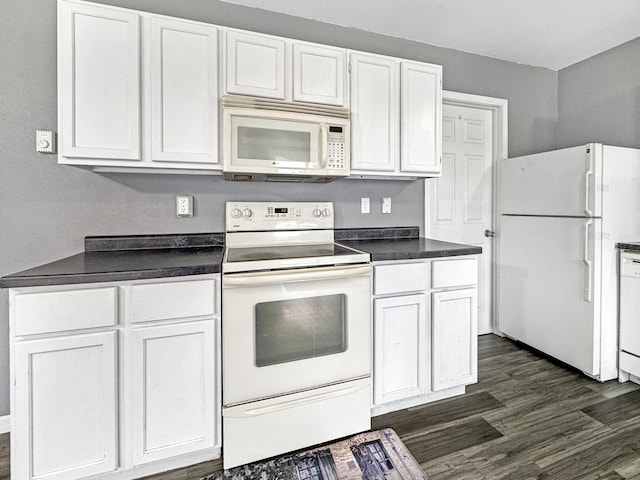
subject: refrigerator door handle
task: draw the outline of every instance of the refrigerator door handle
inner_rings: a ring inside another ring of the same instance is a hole
[[[586,277],[585,294],[584,298],[586,302],[592,302],[592,262],[589,257],[589,231],[590,227],[593,223],[593,220],[590,219],[585,222],[584,243],[584,250],[583,261],[586,266]]]
[[[592,217],[593,213],[590,209],[590,178],[593,174],[592,156],[588,150],[586,154],[586,170],[584,175],[585,195],[585,205],[584,212],[587,217]]]

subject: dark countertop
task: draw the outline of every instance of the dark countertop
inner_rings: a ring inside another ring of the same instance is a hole
[[[420,237],[418,227],[403,227],[399,228],[355,229],[336,230],[336,241],[343,245],[369,253],[372,261],[399,260],[456,256],[462,255],[481,254],[483,249],[477,246],[448,242]]]
[[[85,237],[85,252],[0,278],[0,288],[11,288],[101,282],[110,282],[216,273],[221,272],[224,234],[208,234],[145,235]],[[390,227],[384,228],[341,229],[335,231],[336,242],[370,254],[372,261],[416,259],[478,254],[482,253],[481,247],[434,240],[420,237],[418,227]]]
[[[638,251],[640,251],[640,242],[635,242],[625,243],[621,242],[616,244],[616,248],[623,250]]]
[[[220,273],[223,251],[222,234],[212,235],[197,234],[193,235],[181,235],[110,237],[85,237],[85,252],[0,278],[0,288],[8,288],[133,280],[203,274]]]

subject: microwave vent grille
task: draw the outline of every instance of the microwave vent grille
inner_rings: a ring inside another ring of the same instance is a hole
[[[288,102],[264,98],[240,96],[230,95],[222,96],[222,104],[223,108],[242,108],[259,110],[280,111],[316,115],[346,119],[350,119],[350,111],[346,108],[302,102]]]

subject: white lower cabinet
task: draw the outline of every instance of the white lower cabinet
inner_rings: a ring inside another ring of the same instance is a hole
[[[20,342],[15,345],[14,356],[15,381],[12,417],[15,423],[12,432],[12,478],[19,479],[72,479],[114,471],[117,466],[117,391],[116,331],[68,336]]]
[[[12,478],[18,480],[32,479],[135,478],[220,457],[221,445],[219,275],[200,276],[127,282],[10,289],[11,403],[12,423],[11,462]],[[172,304],[166,300],[184,295],[188,300],[182,309],[177,301]],[[69,308],[74,301],[78,308]]]
[[[432,389],[436,391],[448,388],[477,382],[477,288],[470,288],[432,293],[432,306],[433,368],[432,372],[433,378]]]
[[[425,260],[374,263],[373,298],[374,335],[373,344],[373,416],[465,393],[464,386],[477,381],[477,256],[465,256]]]
[[[374,299],[374,370],[375,374],[374,403],[381,404],[427,393],[429,388],[429,336],[427,320],[427,297],[423,294]]]
[[[137,328],[132,331],[125,377],[129,376],[130,391],[132,398],[132,421],[133,463],[137,465],[215,446],[215,409],[216,403],[213,353],[215,344],[214,321],[208,320],[192,323]]]

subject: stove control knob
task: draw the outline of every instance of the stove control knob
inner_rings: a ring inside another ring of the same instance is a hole
[[[331,211],[327,208],[324,208],[322,211],[322,216],[325,217],[329,217],[331,215]]]
[[[251,218],[253,213],[251,209],[247,208],[246,207],[242,213],[245,218]]]
[[[312,213],[314,217],[318,218],[319,217],[322,215],[322,211],[318,208],[315,208]]]
[[[231,213],[232,218],[238,218],[242,216],[242,210],[241,210],[238,208],[234,208]]]

